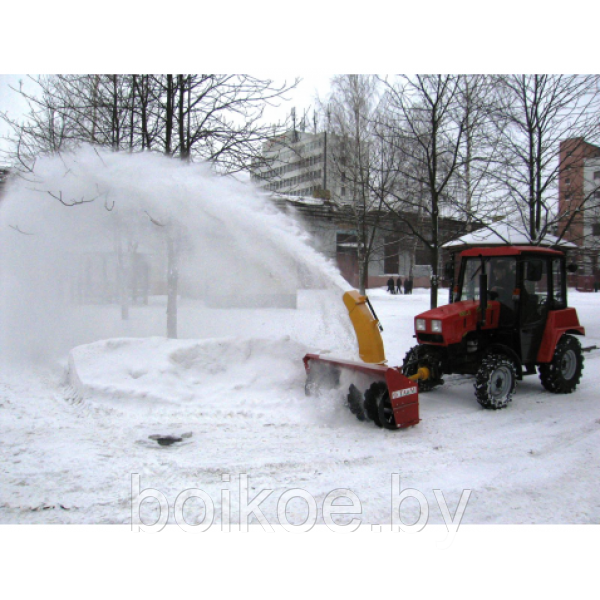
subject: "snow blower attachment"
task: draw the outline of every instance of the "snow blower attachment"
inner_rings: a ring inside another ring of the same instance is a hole
[[[307,375],[306,394],[310,395],[322,388],[348,389],[347,402],[352,413],[361,421],[371,420],[378,426],[390,429],[395,429],[408,427],[419,423],[418,387],[416,380],[428,377],[427,373],[421,369],[410,377],[404,376],[399,368],[391,368],[386,365],[383,343],[380,333],[382,329],[375,313],[367,297],[360,295],[356,290],[344,293],[343,300],[346,306],[358,340],[360,358],[365,362],[358,362],[326,357],[314,354],[307,354],[303,359]]]

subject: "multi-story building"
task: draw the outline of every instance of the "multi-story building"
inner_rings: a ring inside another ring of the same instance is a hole
[[[358,237],[352,221],[344,208],[325,199],[287,196],[274,196],[273,200],[284,212],[291,212],[302,221],[307,231],[311,234],[315,247],[324,255],[334,261],[347,281],[354,287],[358,287]],[[429,252],[422,242],[411,233],[410,228],[391,213],[380,216],[369,267],[368,287],[384,286],[389,278],[413,276],[415,287],[429,287],[430,281]],[[442,217],[439,222],[440,234],[445,237],[457,237],[465,228],[464,222]],[[428,222],[413,215],[414,220],[413,225],[425,230],[430,226]],[[439,271],[441,274],[444,257],[440,252],[440,262]]]
[[[564,234],[564,238],[576,244],[579,249],[578,254],[579,274],[587,276],[595,276],[596,281],[600,281],[600,264],[598,259],[600,252],[600,147],[590,144],[582,138],[570,138],[560,143],[559,170],[559,217],[558,236]]]
[[[262,160],[253,167],[252,180],[260,188],[273,193],[273,199],[281,208],[293,210],[303,221],[319,250],[337,263],[343,276],[354,286],[358,286],[358,237],[356,229],[356,217],[350,208],[352,197],[351,184],[344,171],[346,165],[343,140],[337,135],[325,132],[314,134],[301,131],[291,131],[262,145]],[[374,243],[368,278],[370,287],[384,285],[389,277],[414,277],[416,286],[428,286],[430,273],[428,249],[392,213],[376,214],[374,210],[370,217],[380,223]],[[445,234],[457,235],[464,230],[464,223],[449,217],[441,217],[440,228]],[[416,213],[407,216],[420,229],[428,226]]]
[[[343,177],[333,165],[332,154],[332,147],[336,142],[338,136],[325,132],[315,134],[302,131],[291,130],[280,136],[267,141],[263,146],[261,162],[253,168],[252,181],[262,189],[290,196],[317,197],[339,201],[345,199],[346,193]]]

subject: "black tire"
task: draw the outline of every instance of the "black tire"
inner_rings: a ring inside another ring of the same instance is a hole
[[[402,371],[404,375],[408,377],[417,373],[420,367],[426,367],[430,370],[431,377],[426,380],[419,380],[418,383],[419,392],[428,392],[438,385],[442,385],[441,373],[440,358],[437,352],[433,349],[424,345],[417,345],[410,349],[405,356],[403,362]]]
[[[513,361],[505,355],[501,354],[489,354],[483,358],[480,368],[476,375],[474,386],[476,398],[480,405],[487,409],[497,410],[507,407],[516,389],[516,369]]]
[[[387,386],[384,382],[374,382],[365,393],[364,406],[367,415],[369,419],[373,420],[378,427],[383,427],[379,417],[379,403],[380,399],[383,395],[388,393]]]
[[[398,429],[396,423],[389,395],[389,391],[386,386],[385,394],[380,395],[378,405],[378,416],[382,427],[387,429],[394,430]]]
[[[356,416],[359,421],[364,421],[368,419],[363,406],[364,404],[363,395],[357,387],[352,383],[349,388],[349,392],[347,398],[348,402],[348,406],[351,412]]]
[[[579,340],[571,335],[563,335],[557,344],[552,361],[551,363],[539,365],[539,374],[541,382],[545,389],[551,392],[559,394],[565,394],[572,393],[576,388],[581,378],[584,361]]]

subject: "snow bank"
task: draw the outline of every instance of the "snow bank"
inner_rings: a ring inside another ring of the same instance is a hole
[[[216,426],[237,421],[241,423],[255,422],[260,426],[287,426],[293,423],[312,424],[318,426],[355,426],[354,418],[340,400],[340,390],[325,390],[316,397],[306,397],[304,390],[306,377],[302,357],[311,349],[287,337],[277,339],[229,338],[194,340],[172,340],[156,337],[141,339],[125,338],[105,340],[74,348],[69,354],[66,395],[71,401],[115,410],[126,418],[132,413],[149,415],[166,423],[175,418],[186,427],[201,421]]]
[[[303,389],[304,371],[301,358],[307,349],[286,337],[279,340],[226,338],[201,340],[172,340],[154,337],[143,339],[111,339],[77,347],[69,353],[69,382],[77,398],[110,401],[120,405],[195,405],[199,407],[231,407],[250,396],[276,391],[281,394],[294,390]]]

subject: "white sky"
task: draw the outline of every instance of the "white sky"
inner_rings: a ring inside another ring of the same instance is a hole
[[[24,75],[8,75],[0,74],[0,111],[9,113],[10,116],[19,116],[26,108],[26,104],[24,104],[18,94],[17,94],[10,89],[10,86],[17,87],[19,80],[25,77]],[[0,150],[5,147],[4,142],[1,138],[7,134],[9,130],[2,121],[0,123]],[[3,159],[0,156],[0,165]]]
[[[297,76],[303,80],[296,88],[284,96],[290,100],[278,102],[279,106],[266,108],[265,115],[266,119],[274,122],[285,119],[290,113],[292,107],[296,107],[298,118],[302,116],[303,111],[310,109],[310,116],[316,104],[315,100],[317,95],[322,98],[327,95],[329,88],[330,74],[292,75],[266,75],[260,74],[261,77],[268,77],[279,83],[285,81],[291,83]],[[11,87],[18,88],[20,79],[27,88],[27,75],[21,74],[0,74],[0,111],[5,111],[14,117],[20,117],[28,107],[18,93],[14,92]],[[8,133],[8,128],[0,121],[0,137]],[[0,138],[0,150],[6,147],[4,141]],[[2,160],[0,156],[0,165]],[[28,86],[33,89],[32,85]]]
[[[72,8],[70,1],[60,0],[51,5],[34,3],[30,5],[9,4],[3,10],[3,30],[0,39],[1,70],[7,72],[61,73],[128,72],[239,72],[265,74],[276,80],[292,79],[297,72],[304,80],[286,107],[271,112],[276,120],[286,116],[294,105],[299,114],[314,103],[314,93],[327,94],[330,73],[460,72],[468,73],[554,72],[589,73],[597,71],[596,19],[576,18],[577,27],[565,27],[565,11],[541,10],[539,3],[508,0],[500,7],[467,0],[451,3],[435,0],[418,6],[376,0],[358,10],[344,10],[339,4],[308,1],[288,9],[268,0],[251,5],[234,0],[226,6],[183,3],[189,23],[216,24],[212,27],[200,26],[196,35],[189,26],[162,36],[154,11],[140,11],[137,4],[107,0],[91,20]],[[20,111],[19,102],[7,88],[7,82],[18,83],[19,75],[0,75],[0,110]],[[108,33],[114,30],[114,15],[118,13],[121,32],[129,22],[136,24],[115,42]],[[585,16],[590,10],[579,0],[569,3],[570,15]]]

